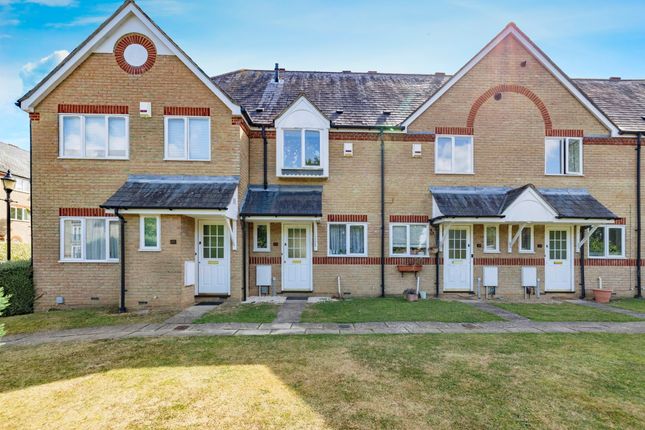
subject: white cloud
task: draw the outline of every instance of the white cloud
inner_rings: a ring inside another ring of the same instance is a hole
[[[60,7],[75,6],[77,2],[75,1],[77,0],[25,0],[25,3],[30,3],[47,6],[54,7]]]
[[[106,17],[102,16],[89,16],[85,17],[80,17],[73,20],[67,23],[53,23],[47,24],[48,27],[59,28],[63,28],[76,27],[99,24],[105,21]]]
[[[22,66],[19,75],[22,81],[24,88],[31,88],[37,84],[41,79],[59,63],[70,53],[66,50],[58,50],[45,57],[44,57],[37,61],[28,63]]]

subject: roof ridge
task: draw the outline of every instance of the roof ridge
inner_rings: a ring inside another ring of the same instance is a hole
[[[361,71],[357,72],[351,71],[350,72],[340,71],[304,70],[281,70],[281,73],[305,73],[328,74],[351,75],[358,75],[383,76],[387,75],[406,76],[442,77],[451,77],[452,75],[445,73],[414,73],[392,72],[379,72]],[[252,69],[243,68],[217,75],[211,76],[211,79],[219,78],[222,77],[237,73],[246,72],[259,72],[274,73],[274,70],[262,69]]]

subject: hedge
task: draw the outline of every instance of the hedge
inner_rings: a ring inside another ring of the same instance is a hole
[[[0,263],[0,289],[4,289],[4,293],[9,299],[9,307],[3,311],[3,316],[8,316],[32,313],[35,295],[33,284],[31,265],[30,261],[12,261]]]

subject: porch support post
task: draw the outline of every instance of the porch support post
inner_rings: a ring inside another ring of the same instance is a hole
[[[600,226],[599,225],[596,225],[592,226],[580,226],[580,233],[581,239],[577,244],[576,248],[580,250],[581,253],[582,252],[584,246],[588,241],[591,236]]]
[[[242,283],[242,301],[246,301],[247,293],[246,295],[247,287],[248,272],[247,259],[247,225],[245,217],[241,217],[242,229],[242,270],[243,274]],[[269,226],[270,229],[270,223]]]
[[[232,248],[235,252],[237,249],[237,237],[236,235],[237,231],[237,227],[236,222],[232,224],[230,219],[226,217],[226,224],[230,234],[232,244]]]
[[[312,226],[313,232],[312,230],[313,240],[313,251],[316,252],[318,251],[318,237],[317,224],[314,220],[314,222],[312,222]]]
[[[518,232],[511,238],[512,229],[512,225],[509,225],[508,246],[508,252],[510,253],[512,252],[512,248],[517,241],[521,235],[523,229],[529,225],[529,223],[524,223],[519,226]]]

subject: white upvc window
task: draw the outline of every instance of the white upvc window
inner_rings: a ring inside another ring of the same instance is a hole
[[[545,175],[583,175],[583,138],[546,138],[545,143]]]
[[[164,119],[165,124],[164,153],[164,160],[210,161],[211,157],[211,123],[209,117],[167,116]]]
[[[127,115],[92,115],[60,114],[59,119],[59,158],[68,158],[109,159],[127,159],[129,155],[129,120]]]
[[[484,253],[499,253],[499,225],[484,225]]]
[[[328,256],[367,256],[367,223],[337,223],[328,223]]]
[[[470,174],[474,173],[473,158],[473,136],[459,136],[437,135],[435,145],[435,173],[460,174]]]
[[[139,251],[160,251],[161,247],[160,243],[161,237],[161,230],[160,215],[140,215],[140,242]]]
[[[625,226],[621,225],[607,225],[605,226],[601,226],[589,237],[587,250],[589,258],[625,258]]]
[[[420,257],[428,255],[429,233],[428,224],[408,224],[392,223],[390,226],[390,255],[396,257]]]
[[[531,224],[531,226],[525,226],[522,230],[520,234],[519,241],[519,253],[534,253],[534,228]]]
[[[254,252],[270,252],[270,223],[255,223],[253,229],[254,229],[253,238],[253,248]]]
[[[17,191],[25,193],[30,193],[30,181],[27,179],[16,177],[16,182],[14,191]]]
[[[29,221],[31,218],[30,209],[27,208],[11,207],[10,212],[10,216],[11,220],[20,221]]]
[[[322,169],[321,148],[321,130],[302,128],[304,129],[283,129],[283,155],[282,160],[284,169],[313,169],[318,170]]]
[[[115,262],[119,260],[120,249],[119,242],[119,220],[112,217],[92,217],[88,218],[62,217],[60,221],[60,260],[72,262]]]

